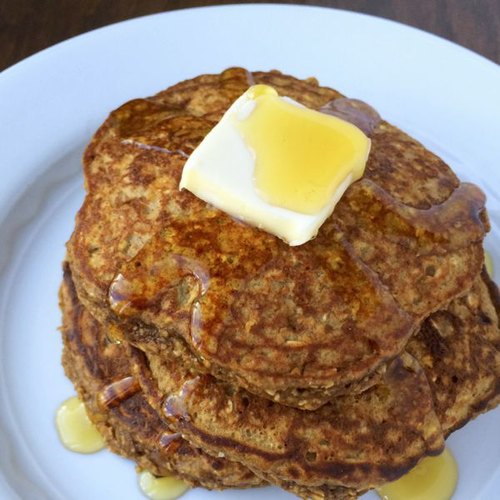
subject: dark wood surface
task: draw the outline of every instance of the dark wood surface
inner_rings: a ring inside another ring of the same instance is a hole
[[[58,42],[92,29],[130,18],[158,12],[205,5],[240,3],[265,3],[257,0],[237,2],[232,1],[166,0],[0,0],[0,71],[34,53]],[[456,42],[500,64],[500,0],[325,0],[317,1],[273,2],[317,5],[352,10],[390,19],[414,26]]]

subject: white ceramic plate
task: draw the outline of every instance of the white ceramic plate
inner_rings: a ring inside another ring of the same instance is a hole
[[[74,392],[59,363],[61,346],[58,330],[57,290],[61,277],[60,265],[76,212],[83,199],[79,160],[84,145],[108,112],[130,98],[150,95],[182,79],[236,65],[257,69],[277,68],[300,77],[317,76],[321,82],[373,104],[383,116],[423,141],[430,149],[442,155],[464,179],[474,180],[486,191],[493,228],[486,244],[500,270],[500,118],[500,67],[475,54],[434,36],[392,22],[347,12],[306,7],[250,5],[178,11],[129,21],[85,34],[37,54],[0,74],[0,351],[0,499],[141,499],[132,464],[105,451],[89,456],[74,454],[61,447],[54,426],[54,413],[59,404]],[[448,440],[459,463],[460,477],[455,499],[494,498],[500,488],[500,408],[475,420]],[[197,488],[186,495],[185,499],[291,498],[277,489],[212,493]]]

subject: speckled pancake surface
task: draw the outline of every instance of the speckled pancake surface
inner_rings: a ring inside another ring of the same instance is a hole
[[[172,338],[172,343],[161,357],[147,357],[131,345],[109,343],[105,326],[99,324],[79,302],[72,284],[70,271],[67,265],[60,297],[64,318],[62,331],[65,347],[63,361],[66,371],[86,404],[89,414],[103,434],[112,450],[136,461],[139,466],[159,475],[175,473],[191,483],[213,488],[254,486],[269,480],[305,498],[343,499],[356,497],[358,492],[375,485],[372,467],[378,467],[385,480],[401,474],[410,464],[396,468],[384,464],[385,453],[394,456],[416,450],[407,440],[417,427],[436,430],[435,416],[426,422],[425,414],[429,411],[429,386],[440,431],[445,436],[481,412],[494,407],[500,402],[500,304],[498,290],[484,271],[469,291],[453,301],[446,310],[439,311],[428,318],[406,348],[415,358],[406,356],[389,366],[383,380],[362,395],[336,398],[336,403],[341,410],[338,418],[332,418],[335,412],[331,403],[313,412],[284,407],[256,397],[246,391],[220,383],[209,376],[201,378],[184,367],[193,365],[185,359],[193,356],[180,339]],[[357,489],[339,486],[338,482],[354,476],[359,468]],[[329,477],[322,484],[311,475],[317,468]],[[384,413],[384,403],[393,399],[391,420]],[[221,454],[249,465],[255,474],[239,463],[220,458]],[[429,442],[440,443],[442,438],[428,433]],[[181,431],[195,446],[181,438],[177,431]],[[429,385],[421,379],[422,372],[418,365],[422,367]],[[341,457],[350,459],[345,465],[338,462]],[[315,467],[314,462],[322,460],[324,467]],[[378,445],[383,447],[384,455],[380,457]],[[362,456],[370,465],[359,463]],[[199,450],[200,445],[213,457]],[[357,405],[366,407],[361,413]]]
[[[382,380],[361,394],[340,396],[313,412],[286,407],[255,396],[242,389],[219,382],[209,375],[199,376],[184,367],[192,364],[185,359],[192,356],[181,340],[173,342],[159,355],[146,354],[131,347],[134,371],[149,400],[173,427],[184,434],[188,440],[214,454],[222,451],[227,457],[242,462],[272,482],[283,480],[310,485],[338,483],[361,490],[376,486],[402,475],[423,455],[439,452],[445,437],[482,412],[495,407],[500,401],[500,337],[498,289],[483,271],[470,291],[454,300],[448,307],[431,315],[408,344],[407,353],[390,364]]]
[[[209,455],[188,442],[167,423],[149,403],[131,368],[130,349],[129,345],[110,342],[106,328],[97,322],[78,300],[71,277],[71,271],[66,263],[63,283],[60,292],[60,303],[63,314],[63,324],[61,330],[64,344],[63,365],[66,373],[73,383],[80,398],[84,401],[89,418],[97,426],[111,451],[135,461],[140,469],[147,470],[158,476],[176,475],[194,486],[201,486],[211,489],[240,488],[265,486],[268,481],[241,464],[221,457]],[[314,487],[299,485],[293,482],[276,479],[274,483],[303,498],[342,500],[357,498],[357,490],[338,486],[323,486]]]
[[[235,67],[218,75],[205,75],[178,84],[153,97],[129,102],[111,114],[85,152],[84,163],[87,197],[77,217],[75,230],[67,248],[80,301],[102,322],[113,324],[117,334],[153,356],[159,355],[172,337],[182,339],[196,357],[191,367],[269,399],[300,408],[318,408],[337,395],[359,392],[384,379],[385,365],[402,352],[408,340],[424,318],[470,288],[483,263],[482,241],[488,226],[482,193],[473,185],[460,183],[448,167],[420,144],[382,120],[371,131],[372,149],[364,178],[350,187],[315,239],[293,249],[275,237],[237,221],[177,187],[186,158],[238,96],[255,82],[271,84],[280,92],[312,108],[325,110],[343,96],[311,79],[302,81],[276,72],[251,73]]]
[[[478,414],[497,406],[500,402],[500,300],[498,288],[484,269],[470,290],[450,303],[447,308],[435,313],[425,320],[417,334],[413,336],[407,346],[407,351],[417,359],[425,372],[434,396],[434,407],[446,436],[464,425]]]
[[[139,467],[160,476],[175,475],[194,485],[198,485],[213,489],[258,486],[264,483],[241,464],[208,455],[181,438],[157,413],[148,403],[139,385],[133,376],[126,349],[123,345],[110,343],[106,335],[106,331],[80,304],[73,287],[70,270],[66,268],[64,281],[61,289],[60,300],[63,317],[62,335],[64,343],[63,364],[66,374],[73,382],[80,398],[84,401],[89,417],[102,434],[108,447],[114,452],[134,460]]]

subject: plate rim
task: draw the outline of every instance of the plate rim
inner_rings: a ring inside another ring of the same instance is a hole
[[[7,68],[0,73],[0,97],[2,93],[2,85],[6,80],[19,78],[23,73],[35,71],[37,66],[42,65],[45,57],[53,58],[60,49],[73,50],[72,46],[77,47],[79,43],[83,43],[87,40],[99,35],[99,33],[122,29],[122,25],[137,23],[141,23],[150,18],[171,17],[189,12],[196,12],[204,10],[234,11],[251,10],[257,9],[262,10],[272,9],[281,10],[292,10],[323,11],[334,12],[354,18],[366,18],[373,22],[394,25],[400,29],[409,30],[433,39],[440,44],[446,44],[450,49],[462,51],[468,57],[473,56],[475,60],[486,64],[485,68],[496,71],[496,76],[500,75],[500,66],[483,56],[453,42],[417,28],[396,21],[378,17],[368,14],[320,6],[269,3],[269,4],[214,5],[191,8],[184,8],[176,10],[141,16],[110,24],[75,36],[46,48],[26,58]],[[6,211],[0,214],[0,228],[4,223],[11,211],[11,207],[7,207]],[[23,196],[24,190],[11,201],[15,202]],[[500,470],[490,481],[500,479]],[[3,469],[0,469],[0,480],[4,482]],[[81,137],[80,133],[76,134]]]

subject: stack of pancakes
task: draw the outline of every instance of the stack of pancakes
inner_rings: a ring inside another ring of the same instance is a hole
[[[174,86],[151,98],[133,100],[112,113],[95,135],[83,156],[86,196],[68,246],[61,292],[65,370],[111,449],[136,461],[138,466],[160,476],[174,474],[193,484],[215,489],[276,484],[305,498],[349,498],[401,476],[424,457],[441,453],[447,436],[472,418],[500,403],[500,341],[498,289],[484,270],[483,238],[489,227],[482,193],[474,185],[460,183],[448,166],[413,139],[385,121],[371,120],[372,149],[364,177],[349,188],[314,240],[293,248],[275,237],[228,216],[178,187],[185,160],[231,104],[253,83],[265,83],[306,106],[327,112],[340,107],[347,118],[360,119],[338,92],[319,86],[315,79],[301,80],[275,72],[255,72],[234,68],[217,75],[204,75]]]

